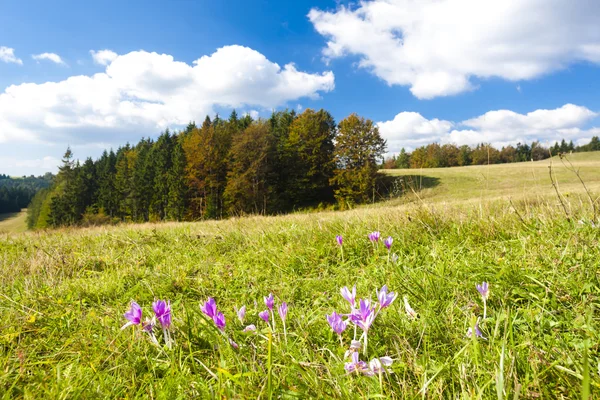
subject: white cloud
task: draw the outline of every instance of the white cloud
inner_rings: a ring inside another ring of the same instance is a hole
[[[393,120],[377,123],[381,133],[388,142],[388,153],[398,153],[402,147],[411,150],[420,146],[435,142],[474,145],[484,142],[490,143],[499,148],[503,146],[520,142],[530,143],[537,140],[547,145],[563,139],[572,140],[580,144],[589,142],[591,137],[600,134],[600,127],[585,128],[592,120],[600,115],[584,107],[571,104],[567,104],[562,107],[550,110],[541,109],[525,114],[521,114],[508,110],[490,111],[480,116],[457,123],[450,121],[434,119],[428,120],[418,113],[410,112],[399,113]]]
[[[41,60],[46,60],[62,65],[66,65],[66,64],[59,55],[58,55],[54,53],[40,53],[42,54],[32,55],[33,59],[39,62]]]
[[[22,60],[18,58],[14,55],[14,49],[3,46],[0,46],[0,61],[2,61],[6,63],[15,63],[21,65],[23,64]]]
[[[360,56],[359,66],[367,69],[390,85],[410,86],[410,90],[416,97],[425,99],[451,95],[475,89],[474,77],[482,79],[496,77],[511,81],[532,79],[582,61],[600,63],[600,2],[587,0],[501,0],[375,0],[363,1],[355,8],[341,7],[331,12],[312,9],[308,15],[316,30],[329,40],[323,52],[326,59],[355,55]]]
[[[95,63],[105,66],[109,64],[113,61],[118,57],[117,53],[114,52],[110,50],[101,50],[97,51],[91,50],[90,53]]]
[[[312,74],[299,71],[292,63],[281,67],[256,51],[243,46],[229,46],[218,49],[213,55],[201,57],[191,65],[174,60],[170,55],[139,51],[117,56],[110,61],[106,54],[98,57],[108,63],[104,72],[88,76],[73,76],[63,81],[38,84],[29,83],[9,86],[0,96],[0,142],[27,140],[48,143],[122,143],[155,133],[168,127],[187,124],[191,120],[199,120],[219,107],[233,107],[240,108],[248,106],[269,109],[303,97],[317,98],[320,92],[332,91],[334,84],[333,73]]]

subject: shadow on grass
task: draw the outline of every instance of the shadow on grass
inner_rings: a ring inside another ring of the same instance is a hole
[[[20,213],[21,212],[13,212],[11,213],[1,213],[0,216],[0,222],[17,217]]]
[[[389,175],[382,175],[379,180],[377,190],[377,192],[382,199],[386,199],[400,197],[408,193],[415,192],[428,188],[432,188],[440,184],[440,180],[438,177],[434,177],[419,175],[397,175],[393,176]]]

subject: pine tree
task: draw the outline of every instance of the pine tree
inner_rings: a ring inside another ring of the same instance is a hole
[[[186,209],[186,205],[187,189],[185,183],[185,173],[186,163],[185,154],[182,145],[183,135],[182,134],[173,137],[173,147],[171,163],[171,168],[169,171],[168,183],[169,187],[169,195],[167,209],[167,218],[173,220],[181,221],[184,217]]]
[[[169,200],[169,171],[171,170],[172,150],[173,145],[170,133],[167,129],[158,139],[152,147],[150,158],[151,157],[154,174],[153,191],[151,206],[151,214],[157,219],[161,220],[166,218],[166,212]]]

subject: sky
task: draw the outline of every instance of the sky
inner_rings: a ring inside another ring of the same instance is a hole
[[[0,172],[16,176],[55,172],[68,145],[79,160],[98,157],[103,150],[157,135],[166,129],[180,129],[191,121],[202,121],[206,115],[228,116],[232,109],[266,119],[274,109],[326,109],[339,121],[354,112],[376,122],[388,145],[388,155],[434,142],[474,145],[483,142],[501,146],[537,140],[547,145],[564,138],[581,145],[600,133],[600,17],[600,1],[594,0],[373,0],[358,2],[338,1],[190,0],[73,1],[6,0],[0,3]]]

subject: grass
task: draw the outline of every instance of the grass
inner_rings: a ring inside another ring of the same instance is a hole
[[[543,161],[506,164],[498,164],[486,166],[474,166],[417,170],[413,169],[386,170],[387,174],[394,176],[408,176],[406,182],[417,188],[423,189],[419,197],[434,202],[479,202],[483,200],[504,199],[511,197],[517,199],[530,199],[534,196],[545,196],[555,194],[551,183],[548,166],[552,166],[553,174],[563,195],[568,196],[582,191],[582,187],[575,174],[567,169],[568,161],[563,162],[558,156]],[[582,178],[590,190],[600,193],[600,152],[568,154],[567,159],[572,162],[574,167],[580,171]]]
[[[269,217],[256,217],[197,223],[171,223],[63,230],[0,235],[0,254],[3,274],[0,283],[0,392],[7,398],[450,398],[585,398],[600,393],[600,271],[600,230],[589,223],[591,210],[575,184],[567,201],[572,218],[568,221],[551,190],[513,202],[490,199],[455,201],[455,193],[472,190],[467,184],[455,189],[442,175],[460,172],[428,170],[427,175],[440,174],[440,183],[418,199],[411,195],[404,199],[348,211]],[[325,314],[348,312],[348,305],[339,294],[340,287],[357,284],[358,297],[375,298],[375,290],[385,284],[401,296],[378,316],[369,334],[368,358],[390,355],[394,360],[389,372],[378,378],[345,374],[344,353],[352,336],[352,327],[344,333],[344,347],[326,323]],[[158,348],[134,327],[121,331],[129,301],[136,298],[148,316],[154,298],[172,299],[174,349]],[[280,320],[272,336],[256,313],[265,309],[262,298],[272,291],[277,303],[288,301],[287,342],[283,337]],[[240,345],[236,351],[200,311],[200,304],[212,295],[227,318],[226,334]],[[479,322],[486,340],[466,337],[466,331],[482,313],[482,303],[474,284],[490,281],[487,319]],[[383,246],[372,246],[366,235],[375,229],[394,238],[392,250],[399,257],[394,263]],[[258,326],[259,334],[241,333],[244,326],[236,320],[234,307],[248,306],[247,322]],[[406,296],[420,317],[412,321],[405,313],[401,297]],[[336,233],[344,236],[344,262],[334,238]],[[557,170],[561,191],[570,186],[567,177]]]
[[[27,216],[26,209],[20,211],[22,212],[14,213],[0,214],[0,233],[19,233],[27,231],[26,216]]]

